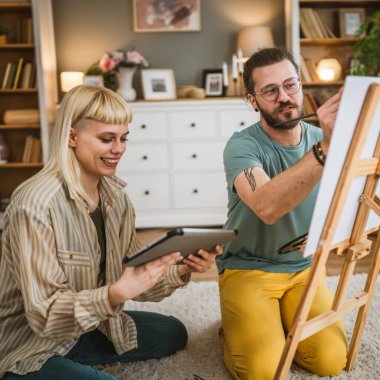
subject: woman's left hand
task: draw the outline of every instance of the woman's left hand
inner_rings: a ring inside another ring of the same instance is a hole
[[[223,250],[221,246],[217,245],[213,251],[208,252],[202,249],[198,250],[196,256],[195,254],[191,254],[185,258],[182,262],[178,267],[178,273],[181,277],[187,274],[192,272],[196,272],[203,273],[207,271],[212,267],[215,262],[215,257],[222,254]]]

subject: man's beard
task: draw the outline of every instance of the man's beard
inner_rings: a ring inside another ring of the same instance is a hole
[[[262,108],[257,103],[257,106],[262,116],[266,122],[271,128],[283,130],[288,130],[292,129],[298,125],[299,120],[291,121],[293,119],[301,116],[304,112],[304,107],[290,102],[281,103],[271,114]],[[286,108],[290,106],[297,110],[297,114],[293,117],[292,112],[287,112],[284,114],[285,118],[289,120],[289,122],[284,121],[279,118],[279,112],[284,108]],[[281,123],[282,121],[283,124],[276,126],[275,124]]]

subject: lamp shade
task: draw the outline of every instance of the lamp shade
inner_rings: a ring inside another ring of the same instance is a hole
[[[320,80],[325,82],[329,82],[338,80],[340,77],[342,69],[340,64],[338,60],[334,58],[326,58],[328,59],[324,59],[320,60],[316,68],[317,74]]]
[[[243,57],[249,57],[258,50],[263,48],[267,48],[274,47],[274,41],[271,29],[266,26],[249,26],[241,29],[238,35],[237,49],[241,49],[243,53]]]
[[[61,72],[60,77],[61,87],[61,91],[63,92],[67,92],[71,90],[74,87],[78,85],[83,84],[84,73],[82,72],[66,71],[68,72]]]

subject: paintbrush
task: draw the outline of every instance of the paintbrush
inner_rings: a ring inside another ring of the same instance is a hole
[[[312,117],[318,115],[315,113],[310,113],[312,114],[307,114],[300,117],[299,117],[292,119],[277,123],[272,125],[272,127],[277,127],[285,124],[291,122],[300,120],[306,118]]]

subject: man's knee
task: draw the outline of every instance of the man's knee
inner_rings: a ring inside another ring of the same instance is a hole
[[[244,352],[244,354],[238,355],[230,355],[230,357],[225,357],[225,365],[236,380],[273,380],[276,372],[279,361],[279,356],[274,354],[270,355],[266,355],[259,351],[255,350],[250,352]]]
[[[347,358],[347,352],[346,347],[335,347],[331,346],[329,347],[321,347],[316,354],[315,359],[315,364],[314,368],[309,368],[312,372],[320,376],[335,376],[341,373],[344,368],[346,364]]]

